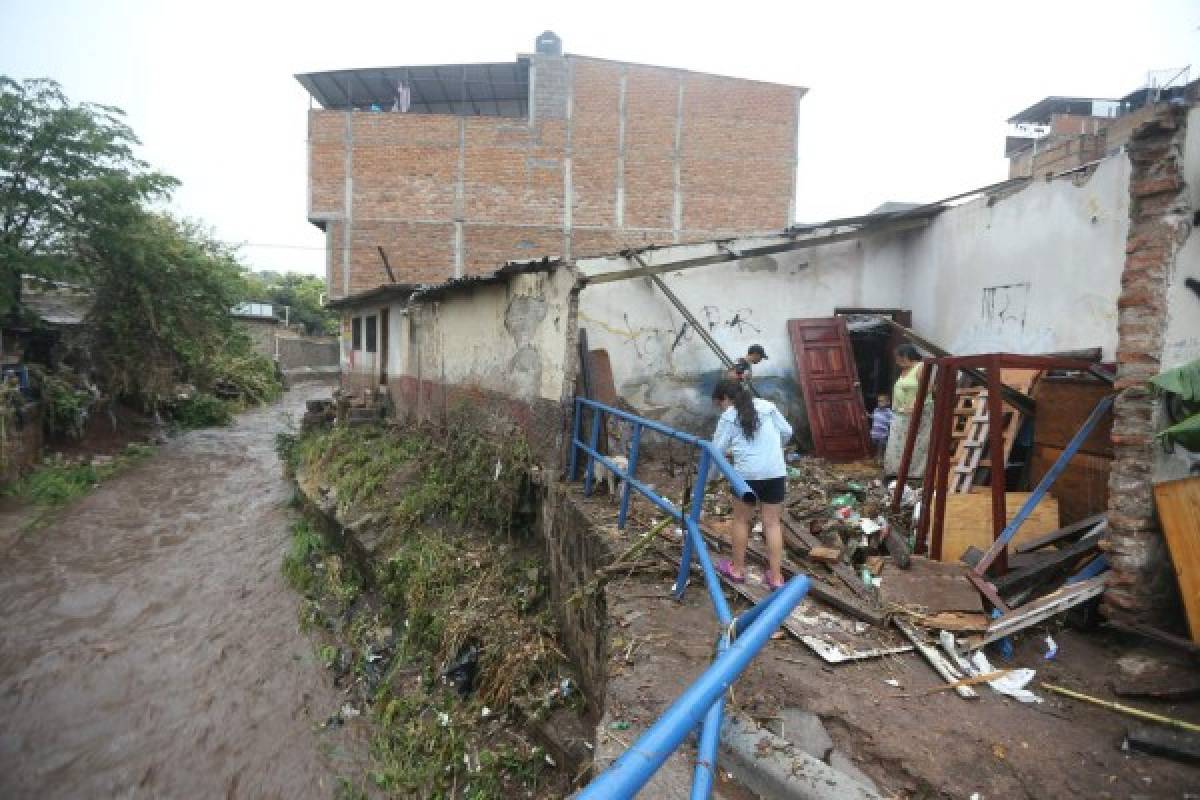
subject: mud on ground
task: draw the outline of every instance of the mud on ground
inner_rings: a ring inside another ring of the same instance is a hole
[[[877,784],[884,796],[966,798],[1061,798],[1200,797],[1200,768],[1160,758],[1124,752],[1119,748],[1130,718],[1041,690],[1036,684],[1045,681],[1111,700],[1113,682],[1194,680],[1195,666],[1175,652],[1109,633],[1072,631],[1058,618],[1016,636],[1014,659],[1007,663],[989,652],[995,666],[1029,667],[1038,670],[1034,688],[1044,701],[1041,705],[1023,705],[982,686],[978,700],[964,700],[951,691],[914,697],[945,682],[915,652],[832,666],[791,637],[772,640],[734,686],[729,706],[766,721],[782,708],[794,707],[818,713],[838,748]],[[682,604],[670,597],[673,569],[644,569],[609,583],[606,592],[610,623],[609,691],[597,746],[620,752],[711,662],[717,624],[700,577],[696,574]],[[637,519],[626,535],[615,532],[616,503],[603,495],[581,501],[599,530],[632,543],[654,517],[645,501],[637,501]],[[1169,716],[1200,723],[1200,703],[1127,702]],[[1043,637],[1049,632],[1059,644],[1055,660],[1043,660]],[[650,478],[668,497],[678,494],[668,475]],[[613,721],[630,722],[629,730],[612,730]],[[735,612],[747,606],[727,593]]]

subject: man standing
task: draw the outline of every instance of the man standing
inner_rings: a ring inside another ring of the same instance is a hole
[[[729,374],[731,378],[745,382],[751,380],[753,366],[768,358],[763,347],[758,344],[753,344],[748,348],[746,356],[738,358]]]

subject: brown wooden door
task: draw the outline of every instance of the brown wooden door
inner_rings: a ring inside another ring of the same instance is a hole
[[[788,330],[793,348],[798,382],[803,393],[816,455],[835,461],[848,461],[866,457],[869,452],[867,419],[844,318],[789,319]]]

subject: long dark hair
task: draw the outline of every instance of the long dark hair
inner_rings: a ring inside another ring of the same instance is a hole
[[[735,408],[738,422],[746,438],[753,439],[759,427],[759,418],[750,393],[740,381],[726,379],[720,381],[715,388],[712,395],[713,401],[730,400]]]
[[[907,343],[903,343],[895,349],[895,355],[915,362],[922,360],[922,356],[919,350],[911,344]]]

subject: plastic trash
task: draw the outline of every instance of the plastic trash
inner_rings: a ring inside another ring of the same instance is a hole
[[[802,473],[797,467],[787,466],[787,477],[791,479],[798,479],[802,477]]]
[[[836,508],[851,507],[857,503],[857,500],[852,493],[843,493],[832,498],[831,505]]]
[[[862,518],[860,521],[860,527],[864,534],[871,535],[882,530],[884,526],[875,520],[868,518]]]
[[[630,723],[626,721],[622,720],[618,720],[611,723],[609,727],[611,730],[620,731],[624,731],[630,729]]]
[[[918,492],[910,486],[906,484],[902,492],[901,505],[905,507],[913,506],[918,502],[919,496]],[[888,484],[888,492],[889,496],[894,496],[896,481],[894,480]]]
[[[988,685],[998,692],[1014,698],[1023,703],[1040,703],[1044,700],[1026,688],[1036,675],[1035,670],[1026,668],[1012,670],[998,678],[988,681]],[[982,651],[977,651],[971,655],[971,663],[978,674],[985,674],[995,670]]]
[[[1052,660],[1057,656],[1058,650],[1057,643],[1051,636],[1047,635],[1044,639],[1047,649],[1043,656],[1044,660]]]
[[[1011,660],[1014,656],[1014,648],[1011,640],[1008,636],[994,642],[1002,658],[1006,661]],[[993,609],[990,615],[992,619],[997,619],[1002,616],[999,609]]]
[[[442,673],[442,677],[463,697],[469,695],[473,688],[478,669],[479,652],[477,646],[471,642],[461,648],[456,658]]]

